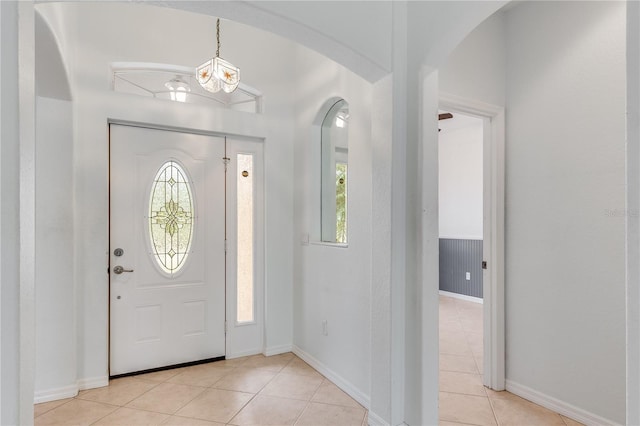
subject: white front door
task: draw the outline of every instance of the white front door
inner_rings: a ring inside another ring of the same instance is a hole
[[[224,356],[225,352],[225,193],[225,138],[112,124],[110,132],[110,376]]]

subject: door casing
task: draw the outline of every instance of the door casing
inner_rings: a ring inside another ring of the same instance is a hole
[[[258,341],[253,350],[240,353],[229,353],[229,339],[233,332],[235,321],[228,318],[229,311],[228,306],[232,299],[229,294],[229,283],[225,281],[225,297],[226,323],[227,333],[225,337],[226,355],[227,359],[265,352],[264,337],[265,300],[264,259],[264,217],[265,213],[264,206],[264,150],[261,146],[257,157],[260,162],[258,167],[261,177],[256,189],[257,193],[255,198],[256,206],[256,243],[255,256],[256,270],[255,274],[256,280],[255,284],[256,292],[256,320],[259,330]],[[152,129],[157,130],[227,138],[231,136],[226,133],[221,132],[170,126],[166,126],[154,123],[115,119],[107,119],[107,129],[112,124]],[[233,135],[231,143],[235,141],[242,143],[250,142],[260,144],[265,143],[263,138],[245,135]],[[229,249],[233,249],[236,245],[229,243]],[[109,340],[109,354],[111,351],[111,344]],[[110,143],[110,133],[106,142]],[[226,215],[230,214],[227,207]],[[108,313],[111,307],[107,306]],[[111,331],[107,330],[108,337]],[[112,323],[108,318],[108,324]],[[110,298],[107,299],[110,304]]]

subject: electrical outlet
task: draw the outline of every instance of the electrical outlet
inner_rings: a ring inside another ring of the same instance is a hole
[[[322,320],[322,333],[324,336],[328,336],[328,333],[327,320]]]
[[[466,272],[466,274],[465,278],[467,281],[471,280],[471,276],[470,272]]]

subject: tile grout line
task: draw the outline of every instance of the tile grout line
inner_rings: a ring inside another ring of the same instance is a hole
[[[250,404],[267,385],[277,377],[279,376],[280,372],[278,372],[268,381],[255,393],[253,395],[247,402],[238,409],[229,420],[230,421],[224,423],[227,425],[232,425],[231,421],[246,407]],[[288,365],[290,361],[284,366]]]
[[[70,398],[69,401],[67,401],[55,407],[49,409],[45,411],[37,416],[34,416],[34,420],[39,417],[43,415],[61,407],[71,402],[75,399],[76,399],[77,395],[75,396]]]
[[[95,420],[94,422],[90,423],[90,425],[93,425],[100,421],[109,415],[115,412],[122,407],[114,406],[117,407],[116,409],[110,412]]]
[[[461,319],[461,313],[457,301],[453,303],[455,308],[456,319],[461,325],[462,332],[466,343],[472,358],[474,362],[475,373],[463,372],[452,371],[446,370],[440,370],[443,371],[480,376],[481,380],[483,375],[479,370],[478,363],[471,347],[467,332],[469,331],[463,325]],[[489,404],[495,422],[497,426],[500,426],[492,403],[488,395],[484,386],[483,385],[484,396],[455,392],[448,392],[439,390],[439,392],[452,394],[459,395],[470,396],[474,396],[480,398],[485,398]],[[439,330],[439,335],[440,337],[441,330]]]
[[[318,387],[314,392],[313,394],[307,402],[304,408],[298,415],[294,421],[293,426],[297,425],[299,420],[306,411],[311,404],[313,400],[313,399],[317,394],[322,385],[327,379],[323,376],[321,375],[322,379],[323,379]]]
[[[126,405],[140,398],[152,390],[156,388],[162,384],[167,384],[182,385],[178,383],[169,383],[168,381],[177,376],[183,372],[175,374],[163,381],[158,383],[153,387],[147,391],[135,398],[134,398],[126,404],[122,406],[124,407],[134,409],[162,414],[168,414],[166,413],[161,413],[157,411],[147,410],[134,407],[129,407]],[[167,415],[172,416],[185,406],[203,393],[206,389],[208,388],[204,387],[203,391],[202,391],[182,406],[176,409],[173,413],[170,413]],[[195,385],[191,387],[196,387]]]
[[[234,426],[230,422],[246,407],[266,388],[266,386],[278,377],[282,372],[295,358],[294,355],[280,370],[255,393],[253,395],[237,412],[235,412],[229,421],[224,424]]]
[[[496,425],[501,426],[501,422],[500,422],[496,413],[492,399],[493,398],[490,398],[485,386],[485,393],[491,408],[496,424]]]
[[[149,389],[141,394],[124,403],[125,404],[118,406],[121,407],[125,407],[130,403],[135,400],[141,397],[155,388],[165,382],[157,382]],[[78,398],[79,395],[75,397],[86,401],[91,401],[93,400],[87,400],[80,398]],[[110,383],[107,387],[107,388],[112,385]],[[101,401],[92,401],[94,402],[99,402]],[[117,405],[115,404],[109,404],[112,405]],[[152,383],[154,382],[150,382],[148,383]],[[98,388],[96,389],[101,389],[99,388]]]

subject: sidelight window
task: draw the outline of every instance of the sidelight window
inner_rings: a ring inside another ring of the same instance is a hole
[[[237,323],[254,322],[254,201],[254,179],[253,154],[237,154],[237,280]]]

